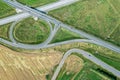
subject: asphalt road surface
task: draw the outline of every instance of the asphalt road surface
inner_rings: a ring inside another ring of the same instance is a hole
[[[29,13],[34,16],[41,18],[47,21],[47,20],[51,22],[52,23],[56,24],[60,24],[60,26],[65,28],[76,33],[80,34],[80,35],[85,37],[91,40],[93,40],[102,46],[103,46],[116,52],[120,53],[120,48],[119,47],[112,44],[108,42],[98,38],[94,36],[84,32],[80,30],[75,29],[71,27],[68,25],[64,24],[61,22],[51,17],[36,10],[29,7],[23,5],[17,2],[10,1],[8,0],[4,0],[5,2],[12,6],[16,8],[18,8]]]
[[[80,54],[84,57],[88,59],[98,65],[110,72],[116,76],[120,78],[120,71],[116,69],[109,65],[97,58],[93,55],[83,50],[79,49],[72,49],[68,51],[67,51],[60,62],[54,74],[53,75],[52,79],[50,80],[56,80],[57,77],[60,71],[63,66],[65,61],[70,54],[75,53]]]
[[[69,5],[79,0],[61,0],[63,1],[58,1],[53,3],[47,4],[43,6],[36,8],[39,10],[47,12],[49,11],[63,7],[67,5]],[[13,22],[19,19],[22,19],[32,16],[28,13],[24,13],[26,12],[22,13],[21,13],[11,16],[1,19],[0,20],[0,25],[3,25],[8,23]]]
[[[30,15],[30,14],[37,17],[42,18],[42,19],[47,21],[50,23],[48,24],[53,23],[55,24],[55,28],[53,30],[51,27],[51,32],[48,39],[44,42],[40,44],[32,45],[28,44],[24,44],[17,42],[16,43],[13,39],[13,42],[8,41],[4,39],[0,38],[0,42],[4,43],[11,46],[20,48],[29,49],[37,49],[51,47],[56,46],[61,44],[65,44],[75,42],[87,42],[92,43],[105,47],[114,51],[120,53],[120,48],[110,43],[95,37],[96,36],[91,35],[80,30],[75,29],[68,25],[62,23],[62,22],[55,19],[51,17],[36,10],[23,5],[19,3],[7,0],[4,0],[4,1],[12,6],[13,6],[22,10],[26,12],[25,14],[28,14],[24,16],[29,17]],[[53,80],[55,80],[59,72],[63,65],[65,60],[71,53],[76,52],[79,54],[81,54],[88,59],[99,65],[105,69],[112,73],[118,77],[119,77],[120,73],[120,71],[119,71],[105,63],[91,54],[82,50],[75,49],[71,49],[73,50],[70,50],[65,54],[56,71],[52,79]],[[90,40],[84,39],[80,39],[67,41],[59,43],[48,44],[53,38],[57,31],[60,27],[66,28],[67,29],[71,31],[79,34],[84,37],[88,38]],[[12,30],[12,29],[15,24],[13,24],[11,29],[9,30]],[[15,19],[13,20],[18,20],[18,17]],[[73,1],[79,1],[77,0],[70,0]],[[20,17],[22,16],[19,16],[19,19],[21,19]],[[10,31],[11,34],[12,31]],[[9,35],[12,36],[12,35],[13,34]],[[68,4],[70,3],[65,3]],[[12,21],[11,19],[10,21]],[[1,21],[0,23],[1,25]],[[4,21],[3,22],[4,24]],[[12,37],[11,38],[12,40]]]

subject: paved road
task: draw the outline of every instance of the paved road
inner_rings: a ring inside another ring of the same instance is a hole
[[[57,46],[64,44],[73,43],[76,41],[77,42],[82,42],[95,43],[96,45],[96,42],[91,40],[83,39],[72,40],[68,41],[55,43],[46,45],[42,44],[37,44],[33,45],[29,44],[24,44],[17,42],[18,43],[14,43],[10,41],[6,40],[2,38],[0,38],[0,42],[13,47],[27,49],[39,49],[52,47]]]
[[[14,39],[13,34],[13,30],[15,26],[20,20],[15,20],[17,21],[13,22],[9,29],[9,38],[12,42],[16,43],[17,41]]]
[[[97,44],[98,45],[102,45],[98,43],[93,40],[83,39],[72,39],[74,40],[70,40],[59,42],[50,44],[44,47],[47,48],[57,46],[66,44],[70,44],[78,42],[79,43],[83,42],[88,43]]]
[[[120,71],[116,69],[109,65],[97,58],[93,55],[83,50],[79,49],[72,49],[68,51],[67,51],[60,62],[54,74],[53,75],[52,79],[50,80],[56,80],[57,77],[60,71],[64,64],[64,63],[68,56],[74,52],[75,52],[82,55],[84,57],[88,59],[98,65],[110,72],[116,76],[120,78]]]
[[[59,1],[45,5],[37,8],[39,10],[47,12],[52,10],[60,8],[73,3],[78,0],[62,0],[64,1]],[[0,20],[0,25],[3,25],[8,23],[13,22],[22,18],[26,18],[30,16],[32,16],[28,13],[24,13],[26,12],[22,13],[11,16],[1,19]]]
[[[50,43],[53,38],[60,27],[59,24],[57,24],[54,26],[54,30],[50,22],[48,20],[47,23],[49,24],[50,28],[50,33],[48,38],[46,39],[48,40],[46,40],[42,43],[34,45],[26,44],[21,43],[16,41],[13,36],[13,30],[15,26],[20,20],[15,21],[17,22],[12,22],[14,23],[10,26],[9,33],[9,37],[12,42],[7,41],[3,39],[1,40],[4,41],[5,41],[10,44],[7,44],[13,46],[11,45],[15,44],[18,45],[19,43],[19,46],[16,46],[14,45],[14,47],[18,47],[22,48],[27,49],[40,49],[40,48],[45,46],[49,43]],[[13,43],[14,44],[12,44],[12,43]],[[24,47],[22,47],[22,46],[23,46]]]
[[[52,23],[56,24],[60,24],[61,26],[62,27],[63,27],[69,30],[79,34],[82,36],[83,36],[91,40],[93,40],[100,44],[100,45],[112,50],[116,52],[120,53],[120,47],[114,45],[108,42],[103,40],[91,35],[80,30],[75,29],[68,25],[64,24],[61,22],[51,17],[36,10],[23,5],[17,2],[10,1],[8,0],[4,0],[5,2],[14,7],[18,8],[31,14],[32,15],[43,19],[46,20],[50,21]]]
[[[45,47],[48,43],[50,43],[51,42],[58,30],[59,30],[60,26],[59,24],[55,24],[54,27],[55,28],[51,30],[51,34],[50,34],[48,39],[43,43]],[[49,21],[49,23],[51,26],[52,27],[51,23]]]
[[[93,40],[97,42],[98,44],[99,42],[99,46],[100,45],[114,51],[118,53],[120,53],[120,47],[113,44],[107,41],[105,41],[99,38],[85,32],[81,30],[78,30],[71,26],[66,24],[61,23],[61,25],[63,28],[67,28],[66,29],[76,33],[82,36],[91,40]]]
[[[23,5],[16,2],[10,2],[7,0],[3,0],[5,1],[11,5],[15,7],[19,8],[24,11],[28,12],[34,16],[41,18],[45,20],[47,20],[55,24],[61,26],[62,26],[67,29],[71,31],[75,32],[83,36],[88,38],[89,39],[91,40],[87,40],[83,39],[85,40],[81,39],[77,41],[80,42],[88,42],[86,41],[93,43],[106,47],[119,53],[120,52],[120,48],[113,45],[107,42],[107,43],[104,41],[93,36],[79,30],[77,30],[73,28],[69,27],[71,26],[66,25],[55,19],[45,14],[43,14],[37,11],[26,6],[23,6]],[[64,61],[67,57],[68,56],[73,52],[77,52],[77,53],[81,54],[88,59],[99,65],[105,69],[111,72],[115,75],[119,77],[120,73],[120,71],[117,70],[105,63],[98,59],[94,56],[90,54],[89,53],[82,50],[75,49],[71,49],[73,50],[68,51],[63,58],[60,64],[58,65],[61,67],[58,67],[52,79],[55,80],[55,79],[57,76],[60,70],[64,63]],[[44,46],[40,46],[41,44],[36,45],[32,45],[19,43],[15,43],[5,40],[1,38],[0,37],[0,41],[9,45],[16,47],[27,49],[36,49],[50,47],[49,43],[48,45],[44,45],[45,43],[42,45]],[[60,27],[56,28],[58,27],[56,26],[54,30],[53,29],[53,33],[49,34],[52,36],[48,42],[52,40],[53,36],[54,34],[55,36],[56,30],[60,29],[58,28]],[[56,44],[51,44],[51,46],[61,45],[58,43],[54,43]],[[70,43],[68,42],[70,41],[65,41],[67,42],[63,42],[60,44]],[[75,40],[71,41],[70,42],[76,42],[75,41]]]

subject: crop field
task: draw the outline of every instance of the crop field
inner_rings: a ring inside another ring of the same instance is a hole
[[[81,2],[81,0],[78,2],[63,8],[51,11],[52,12],[49,12],[50,15],[70,25],[71,25],[77,29],[79,29],[94,35],[103,39],[111,42],[115,44],[120,46],[120,28],[119,30],[120,24],[120,7],[119,3],[120,5],[120,0],[82,0]]]
[[[66,51],[72,48],[78,48],[82,49],[91,53],[100,59],[112,66],[119,70],[120,70],[120,66],[117,65],[120,65],[120,60],[119,62],[120,56],[120,55],[112,51],[107,49],[93,44],[83,43],[72,43],[74,44],[60,45],[62,46],[53,47],[53,49],[60,51],[65,53]],[[63,41],[61,40],[67,37],[69,37],[69,39],[73,39],[73,37],[76,38],[73,36],[77,36],[77,34],[71,33],[70,32],[65,30],[61,28],[59,32],[58,30],[58,32],[55,36],[53,40],[55,42]],[[6,37],[4,36],[7,34],[7,30],[6,33],[3,33],[5,34],[0,36]],[[2,27],[0,27],[0,30],[2,30]],[[64,35],[64,36],[61,35],[65,34]],[[67,36],[65,36],[66,33]],[[62,29],[62,33],[61,31]]]
[[[71,48],[78,48],[85,50],[94,54],[100,54],[105,56],[99,57],[97,57],[107,63],[108,59],[107,61],[106,59],[110,58],[112,61],[112,63],[110,64],[108,63],[110,65],[112,66],[119,70],[117,67],[115,67],[116,63],[119,65],[119,60],[117,63],[116,60],[120,58],[120,55],[113,52],[109,50],[102,47],[99,47],[95,45],[93,45],[86,43],[73,43],[75,44],[71,44],[63,45],[51,48],[41,50],[44,52],[39,51],[31,52],[34,54],[23,54],[18,52],[14,52],[10,50],[9,49],[4,47],[0,47],[0,66],[2,66],[2,69],[0,70],[3,74],[2,75],[0,71],[0,74],[0,75],[5,76],[6,76],[10,77],[10,75],[5,73],[4,70],[9,71],[11,75],[12,76],[14,75],[14,79],[15,78],[19,76],[14,74],[20,74],[20,80],[21,79],[23,78],[27,79],[28,77],[26,76],[31,76],[30,79],[36,78],[36,80],[39,78],[42,78],[42,80],[45,80],[46,77],[48,80],[53,76],[49,76],[52,75],[51,71],[53,70],[56,71],[52,68],[57,65],[60,60],[62,56],[62,53],[64,53]],[[88,78],[92,80],[93,80],[93,75],[95,78],[95,80],[101,80],[99,79],[106,80],[110,77],[106,76],[98,71],[97,70],[96,68],[99,68],[99,66],[97,66],[91,62],[86,61],[86,59],[85,59],[79,55],[75,54],[76,56],[69,56],[65,62],[66,62],[64,65],[62,71],[64,72],[61,72],[58,78],[61,79],[65,80],[67,78],[73,78],[76,80],[83,79],[87,80]],[[46,69],[49,71],[45,73],[44,78],[42,73],[44,73]],[[78,63],[74,63],[72,62],[76,62],[72,60],[77,60],[77,62]],[[7,80],[2,77],[1,76],[2,80]],[[54,55],[51,53],[55,53],[56,56],[52,56]],[[40,75],[39,76],[39,71],[42,74]],[[29,65],[32,68],[28,68]],[[61,54],[56,54],[57,52]],[[50,65],[54,63],[55,63],[54,65]],[[67,65],[69,66],[71,67],[67,67]],[[49,70],[48,67],[51,68]],[[87,74],[86,76],[86,72],[88,72]],[[55,62],[51,61],[54,60]],[[76,67],[79,67],[79,69],[77,68]],[[56,51],[53,51],[54,49]],[[80,57],[77,57],[78,55]],[[59,61],[57,60],[58,58],[59,60]],[[35,54],[38,53],[40,54]],[[74,57],[75,59],[72,58]],[[40,62],[37,61],[39,60]],[[72,64],[67,64],[70,63]],[[12,69],[15,68],[14,70]],[[50,51],[51,49],[52,51]],[[48,57],[49,55],[49,59]],[[74,65],[76,64],[76,66]],[[6,78],[8,77],[4,77]],[[35,56],[36,55],[38,56]],[[48,62],[49,61],[51,62]],[[80,65],[77,65],[78,64]],[[26,74],[28,75],[25,75]]]
[[[1,0],[0,1],[0,18],[3,18],[9,16],[13,14],[15,14],[15,10],[11,7],[5,3]]]
[[[48,23],[42,20],[35,21],[35,20],[31,18],[28,18],[20,22],[15,26],[14,31],[14,36],[16,40],[23,43],[27,43],[31,44],[36,43],[40,43],[44,41],[48,38],[49,35],[48,35],[50,32],[50,28]]]
[[[65,61],[64,65],[60,72],[58,78],[57,76],[57,80],[64,80],[68,79],[69,80],[73,79],[74,80],[73,76],[74,78],[75,75],[74,74],[79,72],[83,67],[83,63],[84,63],[82,59],[74,55],[70,55]]]
[[[71,80],[75,73],[78,73],[83,67],[83,63],[84,63],[82,59],[74,55],[70,55],[65,61],[65,62],[56,80]],[[51,80],[51,79],[50,75],[53,75],[53,73],[51,74],[48,75],[47,80]],[[54,70],[54,72],[56,68],[55,66]],[[74,80],[74,79],[73,78],[73,80]]]
[[[40,80],[38,79],[46,80],[46,76],[52,69],[55,65],[57,65],[60,60],[62,56],[62,53],[52,50],[49,50],[49,52],[39,52],[32,54],[26,54],[13,51],[5,47],[1,46],[0,47],[0,80]]]
[[[60,28],[57,32],[52,41],[50,42],[52,43],[64,41],[74,39],[78,39],[83,38],[81,36],[75,33],[70,31],[63,28]]]
[[[36,7],[50,3],[57,1],[58,0],[16,0],[21,3],[29,6]]]

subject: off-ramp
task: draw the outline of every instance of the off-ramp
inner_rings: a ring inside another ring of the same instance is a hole
[[[70,54],[75,53],[80,54],[84,57],[88,59],[98,65],[107,70],[116,76],[120,78],[120,71],[116,69],[109,65],[97,58],[93,55],[83,50],[79,49],[72,49],[68,51],[67,51],[60,62],[56,70],[53,75],[52,79],[50,80],[56,80],[57,77],[61,69],[64,64],[65,61]]]
[[[57,20],[56,19],[49,16],[36,10],[29,7],[23,5],[15,1],[14,2],[9,0],[4,0],[5,2],[12,6],[16,8],[18,8],[29,13],[34,16],[39,17],[37,18],[41,18],[47,21],[51,21],[50,22],[60,26],[74,32],[79,34],[84,37],[89,38],[87,39],[93,40],[98,44],[102,46],[112,50],[116,52],[120,53],[120,48],[119,47],[112,44],[106,41],[100,39],[94,36],[84,32],[80,30],[78,30],[74,28],[73,28],[70,26],[62,23],[61,21]],[[30,47],[31,46],[26,46],[26,45],[21,43],[17,43],[20,44],[18,45],[25,46],[29,49]],[[52,33],[51,37],[53,35]],[[79,0],[74,0],[77,1]],[[37,46],[38,48],[38,45]]]
[[[49,37],[46,41],[41,44],[32,45],[28,44],[23,44],[15,41],[13,36],[12,33],[13,28],[15,24],[15,22],[12,26],[9,33],[10,33],[9,36],[10,34],[11,39],[13,42],[8,41],[4,39],[0,38],[0,42],[4,43],[11,46],[20,48],[29,49],[35,49],[46,48],[56,46],[58,45],[71,43],[76,42],[86,42],[95,44],[105,47],[114,51],[120,53],[120,48],[108,42],[102,40],[80,30],[75,29],[68,25],[62,23],[62,22],[55,19],[45,14],[39,12],[33,9],[23,5],[16,2],[13,2],[8,0],[4,0],[4,1],[17,8],[21,8],[20,9],[27,12],[25,16],[24,17],[24,18],[30,16],[30,14],[34,16],[36,16],[45,20],[50,24],[50,23],[51,22],[55,24],[55,26],[53,30],[51,25],[50,25],[51,29],[51,32]],[[81,54],[88,59],[99,65],[105,69],[112,73],[118,77],[119,77],[120,73],[120,71],[117,70],[107,64],[103,62],[99,59],[96,58],[96,57],[89,53],[82,50],[74,49],[69,50],[66,54],[65,54],[56,71],[53,76],[52,80],[55,80],[59,72],[63,65],[65,60],[71,53],[76,52],[79,54]],[[49,44],[47,43],[51,43],[50,42],[53,38],[57,31],[60,27],[60,26],[67,29],[71,31],[79,34],[84,37],[89,38],[87,39],[78,39],[66,41],[57,43]],[[19,19],[21,19],[21,17],[23,14],[20,14],[22,15],[17,17],[17,18],[15,16],[15,19],[9,21],[11,21]],[[5,23],[8,23],[6,22],[2,21]],[[75,0],[70,0],[73,1]],[[1,22],[0,24],[2,24]]]

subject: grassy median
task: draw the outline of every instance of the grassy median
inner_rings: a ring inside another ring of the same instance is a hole
[[[8,34],[9,28],[11,25],[11,23],[10,23],[8,24],[7,24],[0,26],[0,38],[3,38],[9,40],[9,35]]]
[[[58,19],[70,25],[71,25],[77,29],[79,29],[94,35],[108,41],[110,41],[120,46],[120,29],[117,27],[120,27],[120,17],[119,19],[120,13],[120,8],[119,10],[120,6],[120,1],[118,0],[113,1],[115,0],[82,0],[81,2],[81,0],[78,2],[73,4],[66,7],[63,7],[63,8],[51,11],[49,14]]]
[[[81,39],[82,37],[80,35],[70,31],[63,28],[60,28],[57,32],[52,41],[50,42],[53,43],[60,42],[74,39]]]
[[[50,29],[48,23],[44,22],[46,21],[41,20],[35,21],[35,20],[31,18],[28,18],[24,20],[17,24],[15,28],[14,29],[14,36],[17,41],[24,43],[34,44],[37,43],[35,44],[40,43],[44,41],[48,38],[50,31]]]

